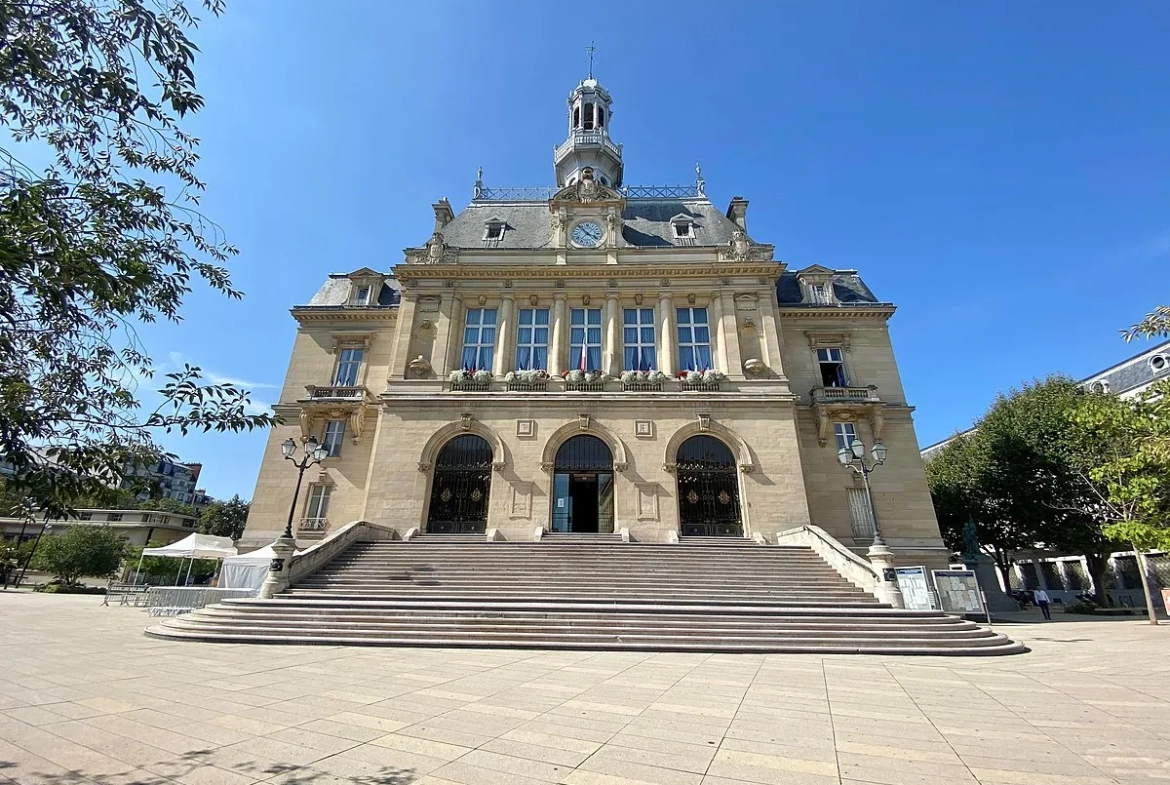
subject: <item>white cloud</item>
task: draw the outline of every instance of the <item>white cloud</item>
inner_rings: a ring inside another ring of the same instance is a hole
[[[217,372],[201,366],[197,363],[192,362],[189,364],[200,367],[204,377],[213,384],[220,385],[228,384],[248,390],[261,389],[279,389],[281,385],[253,381]],[[175,369],[182,368],[184,364],[189,362],[181,352],[171,351],[168,358]],[[268,405],[264,405],[266,410]]]

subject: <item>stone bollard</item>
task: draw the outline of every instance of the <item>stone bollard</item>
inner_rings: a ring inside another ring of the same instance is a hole
[[[291,563],[291,558],[296,548],[294,539],[282,537],[276,540],[272,546],[274,554],[268,575],[261,587],[259,597],[263,599],[269,599],[288,588]]]
[[[867,555],[875,570],[878,580],[875,590],[878,599],[894,608],[904,608],[904,603],[902,595],[896,581],[893,551],[883,542],[878,541],[870,546]]]

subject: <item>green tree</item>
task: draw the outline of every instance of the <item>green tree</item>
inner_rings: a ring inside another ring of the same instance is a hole
[[[33,558],[33,566],[37,569],[52,573],[63,585],[76,585],[82,577],[108,577],[114,575],[121,565],[127,550],[125,543],[108,527],[92,525],[77,524],[69,526],[64,532],[42,537]]]
[[[197,280],[232,299],[240,297],[223,265],[236,251],[197,207],[204,185],[196,175],[198,140],[180,127],[180,120],[203,107],[192,69],[197,48],[187,35],[198,24],[182,0],[29,0],[0,3],[0,127],[4,132],[0,156],[0,458],[12,466],[12,489],[45,514],[63,516],[82,498],[121,485],[127,467],[159,458],[154,436],[165,431],[235,431],[271,425],[272,416],[247,414],[248,393],[232,385],[204,385],[199,368],[188,365],[164,378],[157,407],[143,409],[137,390],[154,376],[153,364],[134,332],[139,324],[180,319],[183,300]],[[203,6],[216,16],[223,10],[223,0],[203,0]]]
[[[963,523],[970,517],[976,521],[980,538],[1006,579],[1014,551],[1036,547],[1084,555],[1095,586],[1101,594],[1112,544],[1102,531],[1107,519],[1099,499],[1086,478],[1095,463],[1099,447],[1097,434],[1078,420],[1079,403],[1085,394],[1073,380],[1055,375],[1000,396],[977,424],[974,432],[950,444],[927,465],[927,473],[941,526],[949,544],[957,545]]]
[[[1100,451],[1093,466],[1086,471],[1085,480],[1096,497],[1105,519],[1103,533],[1111,539],[1129,544],[1137,556],[1151,623],[1157,623],[1156,608],[1144,561],[1144,553],[1152,548],[1170,549],[1170,466],[1156,445],[1170,436],[1170,417],[1165,416],[1165,400],[1170,394],[1170,382],[1163,382],[1150,388],[1135,398],[1125,399],[1105,394],[1084,395],[1078,415],[1079,421],[1098,435]]]
[[[137,501],[133,504],[135,509],[139,509],[148,510],[186,515],[198,518],[200,513],[193,505],[181,502],[172,498],[165,497],[144,501]]]
[[[205,534],[224,537],[230,537],[233,541],[239,540],[244,530],[251,503],[242,500],[237,493],[229,501],[216,501],[204,508],[201,513],[200,531]]]
[[[968,520],[975,520],[980,545],[994,561],[1006,586],[1013,555],[1018,550],[1029,547],[1036,541],[1028,518],[1018,514],[1014,490],[1015,478],[1005,471],[1003,462],[998,460],[987,439],[977,430],[973,433],[957,436],[926,464],[927,477],[944,541],[954,551],[962,551],[962,528]]]

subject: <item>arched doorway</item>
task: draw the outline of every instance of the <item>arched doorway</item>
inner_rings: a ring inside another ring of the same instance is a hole
[[[680,518],[680,533],[685,536],[742,536],[737,468],[733,453],[723,442],[711,436],[699,435],[688,438],[678,448],[676,464]]]
[[[484,533],[486,528],[493,459],[491,445],[479,435],[465,434],[457,436],[446,443],[439,452],[435,465],[426,532],[433,533]]]
[[[613,457],[609,447],[595,435],[581,434],[568,439],[558,450],[554,463],[551,532],[594,532],[609,533],[614,531],[613,491]]]

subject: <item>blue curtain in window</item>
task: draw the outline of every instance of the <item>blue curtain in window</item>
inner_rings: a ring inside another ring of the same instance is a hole
[[[547,370],[549,331],[549,309],[520,309],[517,337],[517,369],[522,370]]]
[[[570,331],[570,353],[568,367],[572,369],[582,369],[584,355],[584,370],[593,371],[601,370],[601,309],[572,309]]]
[[[676,312],[680,363],[680,370],[689,370],[702,371],[712,367],[710,344],[710,335],[706,308],[679,308]]]
[[[496,309],[468,309],[466,317],[464,347],[462,359],[464,369],[470,371],[481,370],[492,371],[492,357],[495,339]]]

